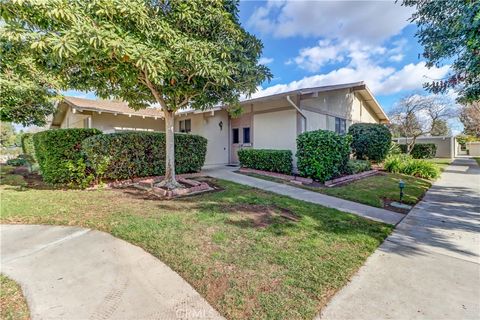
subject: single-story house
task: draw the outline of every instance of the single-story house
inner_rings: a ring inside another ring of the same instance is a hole
[[[436,153],[435,158],[454,158],[457,154],[458,147],[458,143],[454,136],[421,136],[416,138],[416,144],[436,144]],[[401,138],[393,138],[392,140],[400,144],[404,144],[411,142],[411,138],[399,137]]]
[[[352,123],[388,123],[389,119],[367,86],[364,82],[351,83],[302,89],[241,101],[243,112],[241,116],[234,118],[230,116],[225,107],[214,108],[206,111],[182,110],[176,116],[175,131],[201,135],[208,139],[206,166],[238,163],[237,151],[242,148],[271,149],[290,149],[295,155],[296,149],[296,137],[303,132],[321,129],[345,133]],[[130,108],[124,101],[94,100],[70,97],[66,97],[59,103],[49,128],[97,128],[106,133],[128,130],[164,131],[165,125],[162,110],[151,108],[136,111]]]

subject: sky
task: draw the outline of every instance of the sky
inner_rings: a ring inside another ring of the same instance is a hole
[[[414,9],[404,7],[394,1],[292,1],[277,0],[273,1],[240,1],[240,19],[244,28],[261,39],[264,45],[263,55],[259,62],[267,65],[273,73],[272,81],[263,83],[253,97],[277,93],[296,89],[361,81],[365,82],[387,113],[401,97],[413,93],[425,93],[422,86],[426,81],[443,78],[448,72],[449,65],[428,69],[421,55],[422,49],[415,36],[416,26],[408,21]],[[93,98],[92,94],[68,92],[65,94]]]

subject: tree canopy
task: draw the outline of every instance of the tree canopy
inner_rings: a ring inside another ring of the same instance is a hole
[[[480,138],[480,102],[473,102],[473,103],[462,106],[460,113],[460,120],[464,126],[464,134],[474,136]]]
[[[0,3],[1,15],[6,23],[2,31],[2,41],[23,48],[22,53],[30,57],[38,69],[60,81],[61,88],[95,92],[98,97],[121,99],[129,103],[130,107],[137,109],[156,103],[163,109],[166,123],[167,162],[166,179],[175,187],[173,148],[173,122],[174,112],[182,108],[206,109],[217,104],[235,105],[241,95],[254,93],[258,85],[272,76],[267,67],[258,63],[263,47],[260,41],[241,27],[238,16],[238,0],[158,1],[130,0],[94,0],[90,1],[70,0],[19,1],[7,0]]]
[[[423,1],[413,0],[403,0],[402,4],[406,6],[415,7],[416,11],[411,17],[411,21],[416,23],[418,28],[416,35],[424,49],[423,57],[427,60],[427,67],[437,66],[454,61],[451,66],[451,73],[444,79],[434,79],[426,84],[426,88],[434,93],[444,92],[450,88],[456,88],[459,94],[459,100],[465,102],[472,102],[480,99],[480,1],[472,0],[451,0],[447,1],[427,0]]]

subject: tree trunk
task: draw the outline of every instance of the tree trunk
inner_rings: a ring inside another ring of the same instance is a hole
[[[164,110],[165,120],[165,150],[166,156],[165,171],[165,175],[164,179],[160,184],[160,186],[170,189],[174,189],[182,187],[176,180],[175,175],[175,160],[174,149],[175,151],[174,142],[174,111]]]

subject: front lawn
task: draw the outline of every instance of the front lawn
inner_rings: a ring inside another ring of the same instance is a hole
[[[423,196],[426,191],[430,188],[431,184],[428,180],[400,174],[396,174],[385,172],[381,172],[383,173],[365,178],[343,185],[329,188],[320,186],[316,187],[305,185],[297,185],[284,180],[254,173],[239,173],[266,180],[289,185],[329,195],[336,197],[377,207],[384,208],[384,200],[391,201],[399,201],[399,182],[401,178],[406,184],[404,195],[403,202],[409,204],[416,204]]]
[[[8,180],[4,174],[0,189],[2,201],[0,215],[2,223],[22,223],[76,225],[103,230],[143,248],[164,262],[181,275],[225,317],[231,319],[312,319],[335,292],[341,288],[392,230],[392,226],[367,220],[350,214],[224,181],[210,180],[223,190],[206,194],[166,201],[151,200],[136,192],[104,189],[91,191],[35,189],[15,186],[19,177]]]
[[[474,158],[479,166],[480,166],[480,157],[476,157]]]
[[[19,285],[15,282],[4,275],[0,273],[0,318],[4,320],[25,320],[30,319],[29,310],[21,289]]]

